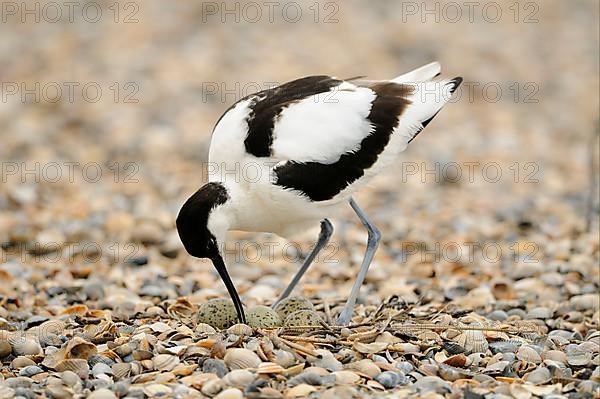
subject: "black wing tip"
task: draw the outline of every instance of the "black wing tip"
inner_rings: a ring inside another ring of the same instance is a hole
[[[451,79],[449,84],[453,85],[452,86],[451,90],[450,88],[450,93],[453,94],[463,82],[463,78],[461,77],[456,77],[452,79]]]

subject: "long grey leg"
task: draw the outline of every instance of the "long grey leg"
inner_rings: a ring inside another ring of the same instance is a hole
[[[344,307],[337,320],[337,325],[347,325],[351,320],[353,309],[359,293],[360,288],[362,285],[369,267],[376,251],[381,238],[381,234],[377,228],[372,223],[364,212],[352,198],[348,202],[357,215],[362,223],[366,228],[368,232],[367,248],[366,249],[364,258],[357,277],[353,286],[350,294]]]
[[[328,219],[321,220],[321,229],[318,240],[298,271],[280,297],[273,305],[274,307],[279,302],[289,296],[318,254],[321,250],[328,242],[333,232],[333,226]]]

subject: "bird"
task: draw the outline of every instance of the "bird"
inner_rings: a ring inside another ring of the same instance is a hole
[[[334,231],[331,219],[346,206],[350,206],[368,233],[364,258],[345,304],[336,320],[337,325],[348,325],[363,281],[380,242],[382,234],[352,196],[374,177],[387,170],[392,170],[400,155],[451,98],[462,82],[462,77],[441,80],[441,65],[433,62],[390,80],[368,80],[363,77],[340,79],[325,75],[307,76],[251,94],[234,103],[219,119],[213,128],[208,157],[208,181],[185,201],[176,217],[176,227],[185,250],[193,257],[211,259],[233,302],[239,322],[246,323],[245,314],[240,298],[223,259],[223,250],[227,232],[232,230],[273,233],[285,239],[320,224],[320,232],[316,242],[289,284],[274,305],[290,295],[321,249],[325,247]]]

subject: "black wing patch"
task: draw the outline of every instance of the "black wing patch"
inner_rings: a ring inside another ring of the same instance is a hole
[[[267,157],[271,156],[271,147],[273,140],[273,130],[276,121],[283,109],[291,104],[311,96],[321,93],[330,91],[334,87],[340,85],[343,81],[326,76],[310,76],[286,83],[271,89],[264,90],[253,95],[253,100],[249,106],[251,111],[247,119],[248,127],[248,134],[244,142],[245,147],[247,152],[257,157]]]
[[[274,169],[275,183],[285,188],[299,191],[314,201],[322,201],[331,199],[349,185],[364,175],[365,171],[374,164],[388,143],[392,133],[397,126],[399,118],[410,102],[407,98],[413,91],[409,86],[387,82],[374,84],[370,88],[376,93],[376,97],[372,104],[371,110],[367,118],[371,122],[372,132],[361,141],[360,148],[355,151],[342,154],[337,162],[330,164],[326,164],[315,162],[301,162],[289,161]]]

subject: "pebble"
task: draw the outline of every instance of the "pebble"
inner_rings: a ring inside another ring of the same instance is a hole
[[[30,377],[41,373],[44,371],[40,367],[33,365],[29,366],[27,366],[23,368],[19,371],[19,376]]]
[[[206,359],[202,366],[202,371],[205,373],[212,373],[216,375],[220,378],[224,377],[228,371],[224,361],[219,359]]]
[[[398,385],[404,382],[405,384],[405,377],[396,372],[388,371],[384,371],[376,376],[374,379],[387,389],[392,389]]]

